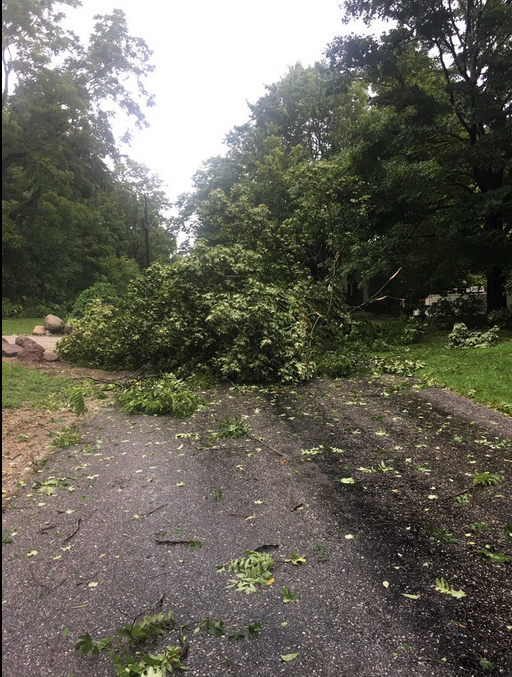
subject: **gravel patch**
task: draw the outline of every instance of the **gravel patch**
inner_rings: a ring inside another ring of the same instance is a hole
[[[34,336],[30,334],[26,334],[22,336],[27,336],[43,347],[47,351],[54,351],[57,344],[60,339],[61,341],[62,336]],[[19,335],[8,335],[4,336],[8,341],[9,343],[14,344],[16,339]]]

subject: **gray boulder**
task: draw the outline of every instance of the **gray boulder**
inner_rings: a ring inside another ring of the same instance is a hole
[[[56,316],[50,314],[45,317],[44,322],[44,328],[49,331],[53,334],[62,334],[65,328],[65,324],[63,320]]]

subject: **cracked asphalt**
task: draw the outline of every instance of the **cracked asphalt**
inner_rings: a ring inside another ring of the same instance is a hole
[[[302,387],[271,389],[219,387],[205,393],[206,407],[184,422],[166,417],[128,416],[113,407],[105,407],[86,422],[80,444],[54,454],[16,499],[4,514],[3,532],[9,542],[3,545],[3,677],[110,677],[116,673],[106,657],[82,656],[73,649],[78,637],[88,631],[96,640],[153,608],[163,594],[163,611],[172,611],[191,643],[185,664],[191,677],[272,677],[282,675],[297,677],[394,677],[512,675],[512,591],[509,562],[495,563],[477,550],[512,554],[505,527],[512,522],[511,504],[512,421],[506,416],[439,389],[417,390],[371,379],[348,381],[316,380]],[[251,549],[264,548],[275,558],[274,583],[250,595],[226,588],[230,575],[215,568]],[[261,622],[261,634],[236,640],[193,629],[206,617],[223,620],[228,627],[246,632],[249,624]],[[241,439],[212,439],[221,419],[242,417],[252,433]],[[502,478],[495,486],[471,488],[475,472],[491,472]],[[434,589],[440,576],[466,595],[459,599]],[[294,602],[283,604],[282,586],[301,596]],[[285,561],[294,552],[307,560],[298,566]],[[177,629],[161,642],[178,644]],[[292,662],[282,662],[280,655],[299,654]]]

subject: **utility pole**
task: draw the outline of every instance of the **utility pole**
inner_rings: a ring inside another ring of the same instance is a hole
[[[143,200],[144,208],[144,215],[141,223],[145,238],[146,263],[146,267],[149,268],[150,264],[149,232],[148,211],[148,203],[147,196],[144,196]]]

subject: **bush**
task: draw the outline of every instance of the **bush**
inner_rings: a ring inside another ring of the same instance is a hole
[[[457,320],[463,318],[467,319],[478,315],[485,311],[485,298],[479,294],[473,294],[466,297],[461,296],[453,301],[443,298],[433,304],[428,308],[427,317],[429,324],[442,329],[452,328]]]
[[[21,304],[14,303],[7,299],[2,299],[2,319],[10,319],[19,317],[22,310]]]
[[[448,347],[452,348],[481,347],[490,347],[499,342],[499,327],[494,327],[486,332],[471,331],[464,323],[457,323],[448,337]]]
[[[88,304],[97,299],[108,302],[110,300],[117,297],[117,291],[115,287],[108,283],[99,282],[93,285],[79,294],[74,303],[71,312],[72,318],[81,318],[83,317]]]
[[[384,323],[373,323],[374,333],[375,337],[374,344],[374,348],[381,350],[386,347],[410,345],[419,342],[421,335],[421,322],[417,319],[412,317],[393,322],[389,321]]]
[[[506,309],[502,309],[496,310],[490,312],[487,317],[489,325],[498,327],[501,329],[512,329],[512,312]]]
[[[218,377],[247,382],[296,381],[312,377],[316,368],[311,359],[311,326],[307,303],[309,287],[306,282],[298,281],[293,288],[270,283],[265,280],[265,263],[262,257],[238,245],[209,247],[199,243],[191,254],[170,265],[154,264],[130,284],[127,294],[115,304],[95,299],[86,308],[83,318],[74,323],[74,333],[58,342],[58,354],[66,360],[104,368],[137,368],[149,362],[160,371],[173,371],[180,377],[198,370],[210,370]]]
[[[53,314],[63,318],[67,317],[69,310],[69,304],[53,304],[42,301],[34,301],[26,303],[14,303],[6,299],[2,299],[2,319],[25,318],[42,318],[49,314]]]
[[[325,353],[320,357],[318,367],[318,375],[333,378],[346,378],[357,373],[363,373],[368,371],[367,362],[369,355],[367,346],[359,342],[347,340],[341,347],[334,351],[329,351]]]
[[[192,415],[202,403],[202,399],[186,387],[185,383],[169,372],[160,378],[149,378],[133,382],[116,396],[116,401],[124,411],[130,414],[142,413],[150,415],[157,415],[168,414],[180,418],[186,418]]]

